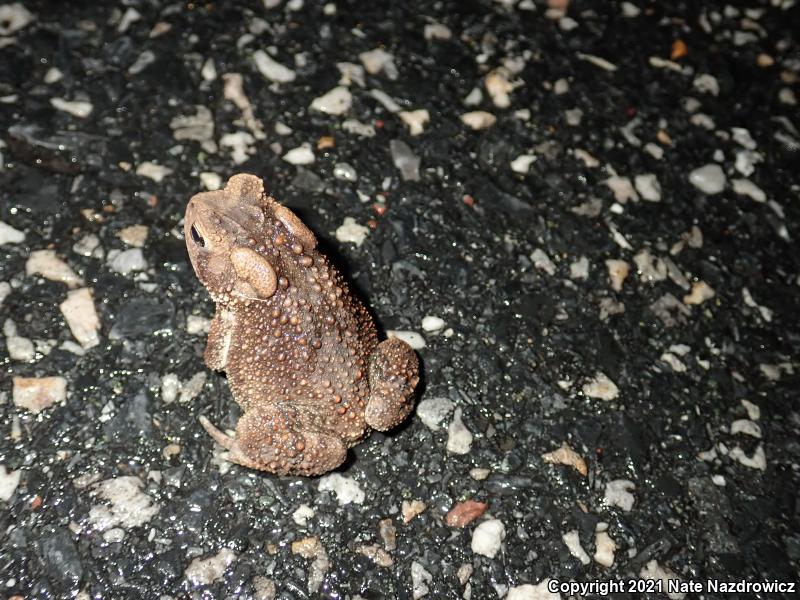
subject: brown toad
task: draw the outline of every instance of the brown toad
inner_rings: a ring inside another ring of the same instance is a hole
[[[345,460],[347,449],[365,437],[371,429],[388,430],[402,422],[412,409],[419,366],[416,354],[406,343],[396,338],[378,342],[375,325],[365,307],[352,295],[342,277],[317,249],[315,236],[291,211],[266,194],[260,177],[242,174],[233,176],[223,190],[196,194],[188,203],[185,218],[185,239],[194,271],[217,305],[204,356],[209,368],[226,371],[233,396],[244,412],[237,425],[235,437],[227,436],[202,416],[200,421],[211,436],[229,451],[229,460],[248,467],[282,474],[315,475],[334,469]]]

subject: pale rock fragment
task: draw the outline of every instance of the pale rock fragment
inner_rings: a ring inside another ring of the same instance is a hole
[[[532,154],[521,154],[509,163],[512,170],[517,173],[524,174],[528,173],[531,165],[537,160],[537,156]]]
[[[341,242],[348,243],[352,243],[359,247],[364,242],[369,232],[369,228],[359,224],[351,217],[345,217],[344,222],[335,232],[336,239]]]
[[[724,173],[719,165],[711,163],[698,168],[690,172],[689,177],[689,182],[702,192],[709,195],[717,194],[723,191],[725,187],[726,178]]]
[[[5,465],[0,465],[0,501],[8,502],[13,496],[19,484],[22,472],[21,470],[8,470]]]
[[[79,118],[86,118],[93,112],[93,106],[91,102],[78,100],[70,101],[57,97],[50,98],[50,103],[54,108],[58,110]]]
[[[278,83],[289,83],[295,80],[296,76],[295,71],[279,63],[263,50],[259,49],[254,52],[252,56],[253,61],[257,69],[261,75],[270,81]]]
[[[632,481],[624,479],[617,479],[606,483],[604,497],[604,501],[609,507],[616,506],[620,508],[625,512],[629,512],[632,508],[635,501],[635,497],[632,493],[636,486]]]
[[[96,346],[100,343],[99,337],[100,321],[96,311],[90,288],[81,288],[67,292],[67,299],[60,304],[60,309],[72,334],[85,350]]]
[[[591,398],[595,398],[606,401],[610,401],[616,399],[619,394],[619,390],[616,384],[607,376],[601,372],[597,372],[594,378],[590,380],[581,388],[584,395]]]
[[[124,228],[117,232],[117,237],[128,245],[140,248],[144,246],[148,233],[148,227],[144,225],[133,225]]]
[[[298,165],[307,165],[315,162],[315,157],[313,151],[309,143],[304,143],[299,146],[290,150],[283,155],[283,160],[291,164]]]
[[[0,222],[0,246],[7,244],[18,244],[25,240],[25,233],[16,229],[9,225],[1,221]]]
[[[691,305],[696,305],[701,304],[715,296],[715,290],[704,281],[698,281],[693,283],[690,293],[684,296],[683,300],[684,304]]]
[[[634,181],[635,188],[643,200],[653,202],[661,202],[661,186],[655,174],[643,174],[641,175],[636,175]]]
[[[612,176],[603,182],[613,193],[616,201],[622,204],[624,204],[631,200],[635,201],[639,198],[633,185],[628,177]]]
[[[737,178],[731,180],[732,187],[733,191],[737,194],[746,196],[757,202],[762,203],[766,202],[767,197],[765,192],[748,179],[744,178]]]
[[[159,183],[166,177],[173,173],[173,170],[162,165],[159,165],[149,161],[146,161],[138,165],[136,172],[137,175],[151,179],[157,183]]]
[[[26,274],[29,276],[37,274],[49,280],[66,283],[71,288],[83,284],[83,280],[77,275],[67,263],[57,256],[54,250],[47,249],[32,251],[26,263]]]
[[[563,442],[561,447],[554,451],[542,454],[541,458],[548,463],[569,466],[573,467],[577,472],[584,476],[588,475],[588,468],[584,459],[565,442]]]
[[[474,531],[471,542],[471,548],[473,552],[490,558],[494,558],[500,550],[502,543],[506,536],[506,532],[504,524],[498,519],[490,519],[479,524]]]
[[[227,548],[222,548],[217,554],[204,558],[194,558],[186,569],[184,573],[185,580],[192,586],[206,586],[222,578],[229,566],[233,564],[237,558],[235,553],[231,550]]]
[[[617,259],[609,259],[605,261],[611,286],[614,291],[621,292],[625,279],[629,276],[630,266],[626,261]]]
[[[589,556],[580,544],[579,533],[577,530],[571,530],[562,535],[562,540],[573,557],[579,560],[579,562],[585,566],[591,562]]]
[[[360,53],[359,58],[367,72],[372,75],[376,75],[382,71],[391,80],[397,79],[398,75],[397,68],[394,63],[394,56],[381,48],[376,48],[372,50]]]
[[[461,115],[462,122],[473,130],[480,130],[485,129],[495,124],[497,119],[494,115],[485,111],[472,111]]]
[[[430,119],[430,115],[428,109],[419,109],[412,111],[400,111],[398,115],[404,123],[408,126],[410,135],[415,136],[422,134]]]
[[[330,473],[320,478],[318,484],[318,490],[321,492],[330,491],[334,493],[340,506],[343,506],[351,503],[358,504],[362,504],[365,499],[365,493],[356,480],[350,477],[346,477],[338,473]]]
[[[340,85],[333,88],[323,95],[313,99],[309,109],[332,115],[342,115],[350,109],[352,105],[352,95],[348,88]]]
[[[447,451],[454,454],[466,454],[470,451],[473,439],[473,435],[463,422],[462,417],[462,410],[460,407],[455,409],[452,421],[448,427],[448,437],[446,445]]]

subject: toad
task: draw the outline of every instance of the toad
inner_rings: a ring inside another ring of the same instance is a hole
[[[204,358],[209,368],[226,372],[233,397],[243,410],[233,437],[225,434],[201,416],[201,423],[214,440],[228,450],[227,459],[243,466],[275,473],[310,476],[333,470],[345,460],[348,448],[360,441],[373,429],[384,431],[399,425],[411,412],[419,368],[418,357],[408,344],[396,338],[378,342],[375,324],[362,303],[351,293],[344,279],[317,248],[316,237],[293,212],[266,194],[260,177],[241,173],[230,178],[223,190],[199,193],[192,197],[186,209],[184,231],[187,248],[195,273],[216,304],[216,312],[210,327]]]

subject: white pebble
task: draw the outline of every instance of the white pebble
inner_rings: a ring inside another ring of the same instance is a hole
[[[579,259],[570,264],[570,278],[574,280],[584,280],[588,278],[590,262],[586,256],[581,256]]]
[[[117,232],[117,237],[128,245],[141,248],[145,244],[148,233],[148,227],[144,225],[133,225],[124,228]]]
[[[600,162],[592,155],[587,151],[583,149],[578,148],[573,151],[576,158],[580,159],[584,164],[588,168],[595,168],[599,166]],[[615,189],[609,184],[607,179],[606,184],[613,189]],[[627,184],[630,184],[629,179]]]
[[[475,130],[481,130],[489,127],[495,124],[497,119],[493,114],[485,111],[473,111],[461,115],[462,122],[472,129]]]
[[[664,155],[664,151],[663,148],[651,142],[648,142],[643,149],[654,158],[658,160],[662,159]]]
[[[184,572],[184,577],[189,584],[193,586],[206,586],[223,577],[227,569],[236,559],[236,554],[231,550],[227,548],[222,548],[218,553],[207,558],[194,558]]]
[[[425,426],[434,431],[442,429],[442,423],[449,414],[453,411],[454,403],[446,397],[436,397],[434,398],[427,398],[419,402],[415,409],[416,414]]]
[[[161,393],[162,399],[165,404],[169,404],[175,401],[177,398],[181,388],[181,382],[177,375],[173,373],[167,373],[162,377],[161,386]]]
[[[8,36],[22,29],[34,21],[34,15],[27,10],[23,4],[19,2],[14,2],[16,3],[0,5],[0,35],[4,36]]]
[[[595,543],[595,553],[593,557],[595,561],[602,566],[611,567],[614,562],[614,554],[617,548],[616,544],[606,531],[607,527],[607,523],[598,523],[596,528]]]
[[[136,170],[136,174],[140,176],[149,178],[158,183],[159,183],[174,171],[170,168],[147,161],[139,165]]]
[[[38,274],[47,279],[65,283],[70,287],[75,287],[82,284],[83,280],[76,274],[68,264],[57,256],[54,250],[38,250],[31,253],[26,263],[26,274],[29,276]]]
[[[348,88],[343,86],[336,86],[323,95],[313,99],[310,105],[310,109],[324,113],[334,115],[340,115],[348,111],[352,105],[352,95]]]
[[[221,176],[216,173],[210,172],[202,172],[198,175],[203,186],[207,190],[212,191],[219,190],[222,186],[222,180]]]
[[[605,261],[607,267],[609,279],[613,290],[617,292],[621,292],[625,279],[629,276],[630,266],[625,260],[609,259]]]
[[[715,296],[715,292],[713,288],[703,281],[698,281],[693,283],[690,293],[684,296],[683,299],[684,304],[693,305],[701,304],[707,300],[712,298]]]
[[[576,55],[579,59],[584,60],[602,69],[607,71],[612,72],[616,71],[618,67],[614,64],[607,60],[601,57],[595,55],[582,53],[583,52],[577,52]]]
[[[21,243],[25,238],[25,233],[14,228],[4,222],[0,221],[0,246],[7,244],[14,244]]]
[[[701,74],[694,78],[693,84],[694,88],[701,93],[707,93],[717,97],[719,94],[719,84],[716,78],[709,74]]]
[[[689,177],[689,182],[702,192],[711,195],[719,193],[723,191],[725,187],[726,179],[725,175],[720,166],[716,164],[707,164],[690,172]]]
[[[359,178],[354,167],[347,163],[340,162],[335,164],[332,173],[335,178],[344,181],[355,181]]]
[[[256,139],[249,132],[243,131],[238,131],[226,134],[221,137],[219,142],[221,147],[228,147],[232,150],[231,155],[235,164],[240,164],[245,162],[254,151],[253,145]]]
[[[396,330],[387,330],[386,333],[388,338],[396,338],[405,342],[414,349],[418,350],[426,347],[426,342],[423,336],[414,331]]]
[[[124,251],[114,250],[109,251],[108,256],[108,262],[109,266],[112,270],[125,276],[133,272],[146,270],[148,265],[140,248],[132,248]]]
[[[462,421],[462,408],[456,408],[454,412],[453,418],[448,428],[448,437],[446,447],[447,451],[454,454],[466,454],[470,451],[473,438],[472,434]]]
[[[419,109],[412,111],[401,111],[397,114],[401,119],[409,128],[409,132],[411,136],[416,136],[422,134],[426,126],[430,119],[429,111],[426,109]]]
[[[98,332],[100,328],[100,321],[96,311],[90,288],[81,288],[68,292],[67,299],[60,304],[60,309],[72,334],[85,350],[98,345],[100,341]]]
[[[589,556],[580,544],[579,533],[577,530],[572,530],[562,535],[562,539],[571,555],[580,561],[582,565],[587,565],[591,562]]]
[[[440,331],[445,325],[445,321],[439,317],[428,315],[422,319],[421,325],[424,330],[430,332]]]
[[[551,276],[555,275],[556,271],[556,266],[545,252],[541,248],[536,248],[532,254],[531,259],[534,265],[537,269],[546,273]]]
[[[731,179],[732,188],[735,193],[749,197],[753,200],[761,203],[766,202],[767,197],[765,192],[748,179],[741,178]]]
[[[21,477],[22,471],[20,470],[13,470],[9,471],[5,465],[0,465],[0,500],[7,502],[11,499],[17,488]]]
[[[252,57],[256,67],[261,74],[268,80],[279,83],[288,83],[294,81],[296,77],[296,73],[292,70],[276,61],[264,51],[259,49],[254,52]]]
[[[479,524],[474,531],[471,541],[471,548],[473,552],[493,559],[499,551],[502,543],[506,536],[505,525],[498,519],[489,519]]]
[[[766,471],[767,465],[766,456],[762,445],[760,443],[751,458],[750,456],[749,458],[741,447],[737,446],[730,451],[729,456],[744,466],[755,469]]]
[[[438,23],[434,23],[430,24],[426,24],[423,31],[424,38],[427,40],[450,40],[452,36],[451,30],[445,25]]]
[[[307,527],[309,519],[313,518],[315,514],[315,510],[307,504],[303,503],[292,514],[292,518],[295,523],[301,527]]]
[[[64,377],[45,377],[37,378],[13,377],[12,397],[14,405],[36,414],[56,403],[61,403],[66,400],[67,382]]]
[[[370,138],[375,136],[376,132],[373,125],[361,123],[360,121],[353,119],[349,119],[342,122],[342,129],[347,132],[362,137]]]
[[[510,105],[510,99],[509,95],[515,86],[508,79],[509,74],[507,69],[502,67],[491,71],[484,77],[484,85],[495,106],[499,108],[508,108]]]
[[[353,243],[357,246],[360,246],[365,240],[369,232],[369,228],[359,224],[351,217],[345,217],[343,225],[337,228],[335,235],[338,241],[346,243]]]
[[[582,388],[583,394],[588,397],[600,399],[606,401],[614,400],[619,395],[619,390],[616,384],[602,372],[598,372],[593,379],[588,381]]]
[[[760,419],[760,407],[746,399],[742,399],[740,402],[747,412],[750,420],[756,421]]]
[[[89,116],[93,109],[93,105],[87,101],[68,101],[64,99],[56,97],[50,99],[51,105],[58,110],[65,112],[73,116],[81,118],[85,118]]]
[[[463,102],[465,106],[476,106],[481,103],[483,97],[483,93],[480,88],[476,87],[470,91],[470,93],[464,98]]]
[[[644,174],[635,176],[634,183],[636,190],[645,201],[658,202],[661,200],[661,186],[655,174]]]
[[[397,69],[394,63],[394,56],[381,48],[376,48],[370,51],[360,53],[359,58],[369,74],[375,75],[383,71],[389,79],[396,79],[398,75]]]
[[[624,205],[629,200],[638,200],[638,195],[635,190],[633,185],[628,177],[613,176],[602,182],[611,189],[617,202]]]
[[[319,492],[332,491],[336,496],[337,502],[342,506],[352,503],[358,504],[362,504],[365,498],[365,494],[356,480],[346,477],[338,473],[332,473],[320,478],[318,485]]]
[[[763,438],[760,426],[756,423],[748,419],[739,419],[732,422],[730,430],[731,435],[735,435],[741,433],[759,439]]]
[[[385,109],[394,114],[401,112],[401,106],[390,96],[382,90],[376,89],[371,89],[369,92],[372,97],[379,101]]]
[[[537,156],[530,154],[524,154],[519,156],[510,162],[511,169],[517,173],[524,174],[528,173],[531,164],[537,160]]]
[[[635,497],[632,493],[636,486],[632,481],[624,479],[618,479],[606,483],[604,497],[604,501],[609,507],[616,506],[620,508],[625,512],[629,512],[632,508],[635,501]]]
[[[310,145],[304,142],[301,146],[291,149],[282,157],[285,162],[296,165],[307,165],[315,162],[315,157]]]

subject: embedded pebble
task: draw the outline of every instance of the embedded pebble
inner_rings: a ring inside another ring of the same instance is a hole
[[[447,451],[454,454],[466,454],[470,451],[473,439],[473,435],[462,421],[462,410],[459,406],[454,412],[453,418],[448,427],[448,437],[446,447]]]
[[[625,280],[628,276],[630,271],[630,266],[626,261],[617,259],[608,259],[605,261],[611,286],[614,291],[619,292],[621,291]]]
[[[418,350],[426,347],[426,342],[423,336],[416,332],[412,331],[391,330],[387,330],[386,334],[388,338],[398,338],[410,345],[413,349]]]
[[[592,155],[584,149],[576,148],[578,149],[574,149],[573,153],[575,157],[582,161],[587,168],[595,168],[599,166],[600,162]],[[614,188],[608,183],[608,179],[606,182],[613,191]],[[630,182],[628,179],[628,185]]]
[[[390,96],[384,91],[377,89],[372,89],[369,93],[374,98],[379,101],[385,109],[394,114],[398,113],[402,110],[400,105]]]
[[[222,548],[217,554],[204,558],[194,558],[184,572],[184,578],[191,586],[206,586],[222,578],[230,565],[236,561],[237,556],[233,551],[227,548]]]
[[[503,522],[498,519],[489,519],[479,524],[474,531],[471,540],[471,548],[473,552],[490,558],[494,558],[500,550],[502,543],[506,536],[506,531]]]
[[[335,178],[344,181],[356,181],[358,177],[356,170],[348,163],[340,162],[334,165],[332,173]]]
[[[446,41],[451,39],[452,33],[448,27],[439,23],[432,23],[424,25],[423,35],[426,40],[441,40]]]
[[[394,56],[381,48],[376,48],[372,50],[360,53],[359,58],[367,72],[372,75],[378,75],[382,70],[388,78],[393,80],[398,78],[398,72],[394,62]]]
[[[206,190],[213,191],[220,189],[222,186],[222,179],[220,175],[216,173],[210,172],[201,172],[199,176],[201,183]]]
[[[485,111],[473,111],[461,115],[461,121],[473,130],[481,130],[490,127],[496,123],[497,119],[493,114]]]
[[[205,371],[200,371],[194,375],[188,380],[180,384],[180,394],[178,399],[180,403],[188,403],[199,395],[202,391],[207,379],[207,375]]]
[[[595,552],[593,557],[595,561],[602,566],[610,568],[614,563],[615,558],[614,554],[617,548],[616,544],[607,532],[608,524],[601,522],[596,525],[595,546]]]
[[[546,273],[551,276],[555,275],[557,268],[548,255],[540,248],[536,248],[532,254],[531,259],[534,265],[537,269]]]
[[[667,266],[665,262],[659,258],[653,257],[648,249],[643,249],[634,256],[633,260],[637,268],[637,272],[639,273],[640,281],[650,283],[666,280],[667,275]]]
[[[530,167],[538,158],[534,155],[530,154],[524,154],[520,155],[510,162],[510,166],[513,171],[517,173],[524,174],[528,173]]]
[[[298,525],[302,527],[306,527],[308,525],[308,521],[316,514],[314,509],[307,504],[303,503],[292,514],[292,518],[294,522]]]
[[[25,233],[14,228],[4,222],[0,221],[0,246],[7,244],[18,244],[25,240]]]
[[[34,360],[36,353],[33,342],[29,339],[18,335],[16,325],[12,319],[6,319],[3,325],[3,333],[5,337],[6,349],[10,358],[13,360],[24,362],[29,362]]]
[[[723,191],[725,187],[726,179],[725,175],[720,166],[716,164],[707,164],[690,172],[689,177],[689,182],[702,192],[709,195],[717,194]]]
[[[195,105],[195,114],[179,115],[173,117],[169,124],[170,127],[173,131],[173,136],[177,141],[187,140],[191,140],[200,142],[201,146],[206,152],[213,153],[217,152],[217,145],[214,139],[214,122],[212,113],[207,107],[200,105]]]
[[[574,108],[565,111],[565,118],[567,125],[574,127],[579,126],[582,120],[584,112],[579,108]]]
[[[742,448],[737,446],[732,449],[729,454],[730,457],[746,467],[759,470],[766,471],[767,467],[767,462],[765,453],[762,445],[759,444],[752,456],[748,456]]]
[[[58,97],[54,97],[50,99],[50,103],[54,108],[58,110],[79,118],[86,118],[93,112],[93,106],[90,102],[77,100],[73,101],[69,101]]]
[[[252,58],[257,69],[262,76],[271,81],[278,83],[288,83],[294,81],[296,77],[296,73],[291,69],[279,63],[263,50],[259,49],[253,53]]]
[[[661,186],[655,174],[645,174],[643,175],[636,175],[634,181],[635,189],[644,200],[654,202],[659,202],[661,199]]]
[[[5,298],[9,296],[11,292],[11,287],[9,283],[4,281],[0,281],[0,307],[5,299]]]
[[[740,433],[759,439],[763,438],[760,426],[756,423],[748,419],[739,419],[731,422],[730,433],[732,436]]]
[[[349,62],[339,62],[335,64],[341,75],[338,84],[344,86],[349,86],[354,83],[361,87],[365,87],[364,72],[364,68],[360,65]]]
[[[760,407],[746,399],[743,399],[739,401],[745,409],[750,420],[755,421],[759,420],[761,414]]]
[[[632,481],[624,479],[617,479],[606,483],[604,495],[604,502],[608,507],[616,506],[620,508],[625,512],[629,512],[632,508],[635,501],[635,498],[632,492],[636,487]]]
[[[757,202],[764,203],[767,199],[765,192],[748,179],[741,178],[731,179],[732,188],[735,193],[746,196]]]
[[[715,296],[715,292],[713,288],[703,281],[698,281],[693,283],[690,293],[684,296],[683,300],[684,304],[691,305],[698,305]]]
[[[422,134],[426,126],[430,120],[430,115],[428,109],[420,109],[412,111],[400,111],[398,115],[404,123],[408,126],[410,135],[415,136]]]
[[[343,86],[337,86],[321,96],[314,98],[310,105],[309,109],[332,115],[340,115],[350,110],[352,103],[352,95],[348,88]]]
[[[588,565],[591,561],[589,556],[580,544],[579,533],[577,530],[572,530],[562,535],[562,539],[567,548],[572,556],[580,561],[581,564]]]
[[[132,246],[139,248],[144,246],[148,233],[148,227],[143,225],[131,225],[133,226],[126,227],[117,232],[117,237],[125,243]]]
[[[95,308],[91,290],[87,288],[81,288],[67,292],[67,299],[60,304],[60,309],[72,334],[85,350],[96,346],[100,343],[99,337],[100,321]]]
[[[283,155],[283,160],[291,164],[298,165],[307,165],[315,162],[315,156],[309,143],[304,143],[300,146],[292,149]]]
[[[417,499],[411,501],[403,500],[401,504],[401,512],[404,522],[408,523],[421,513],[424,512],[427,507],[425,503]]]
[[[579,59],[584,60],[602,69],[607,71],[612,72],[616,71],[618,67],[606,59],[595,55],[582,53],[583,52],[577,52],[576,55]]]
[[[569,466],[573,467],[577,472],[584,476],[588,475],[588,468],[584,459],[565,442],[561,446],[561,447],[554,451],[542,454],[541,458],[548,463]]]
[[[62,403],[66,400],[67,388],[67,382],[65,378],[56,376],[35,378],[21,377],[13,377],[12,397],[14,405],[36,414],[52,406],[56,403]]]
[[[428,585],[433,583],[433,577],[418,561],[412,561],[410,571],[412,584],[411,586],[412,596],[413,600],[418,600],[428,594],[430,590]]]
[[[424,331],[430,332],[434,332],[439,331],[445,327],[445,321],[439,317],[428,315],[422,319],[421,325]]]
[[[144,484],[137,476],[123,476],[102,481],[92,486],[91,493],[106,502],[93,506],[89,512],[89,521],[96,530],[103,531],[116,527],[121,527],[125,529],[142,526],[160,511],[160,506],[144,490]]]
[[[7,36],[12,34],[24,28],[34,21],[34,16],[20,1],[9,4],[0,5],[0,35]]]
[[[14,494],[19,484],[22,472],[21,470],[11,470],[9,471],[5,465],[0,464],[0,501],[8,502]]]
[[[336,496],[337,501],[341,507],[351,503],[358,504],[363,504],[365,497],[365,493],[354,479],[342,475],[338,473],[331,473],[324,476],[319,479],[318,488],[319,492],[332,491]]]
[[[495,106],[499,108],[508,108],[511,104],[509,95],[516,86],[509,81],[509,71],[502,67],[491,71],[484,77],[484,85]]]
[[[589,275],[589,267],[590,265],[589,260],[586,256],[582,256],[578,259],[570,264],[570,278],[574,280],[586,280]]]
[[[369,228],[359,224],[351,217],[345,217],[343,225],[337,228],[335,235],[337,240],[344,243],[353,243],[357,246],[360,246],[365,240],[369,232]]]
[[[693,85],[696,90],[701,93],[707,93],[713,96],[718,96],[720,91],[719,84],[716,78],[709,74],[700,74],[693,80]]]
[[[454,403],[446,397],[435,397],[433,398],[426,398],[420,401],[415,408],[415,412],[424,425],[433,431],[442,430],[442,424],[447,417],[454,409]]]
[[[65,261],[59,258],[54,250],[33,250],[26,262],[25,269],[28,276],[37,274],[49,280],[66,283],[71,288],[83,284],[83,279],[79,277]]]
[[[136,172],[137,175],[151,179],[157,183],[159,183],[166,177],[173,173],[173,170],[165,166],[156,164],[152,162],[147,161],[142,163],[137,167]]]
[[[420,181],[419,169],[420,165],[420,158],[414,154],[410,147],[404,142],[397,139],[390,140],[390,150],[393,162],[396,168],[400,170],[403,181]]]
[[[602,182],[611,189],[617,202],[624,204],[631,200],[635,201],[638,200],[638,195],[635,190],[633,185],[628,177],[613,176]]]
[[[593,379],[584,384],[582,388],[583,394],[588,397],[608,401],[614,400],[619,395],[619,390],[616,384],[602,372],[598,372]]]
[[[147,270],[148,264],[144,256],[141,248],[132,248],[124,251],[114,250],[109,251],[108,256],[108,263],[110,268],[121,275],[126,276],[134,272]]]
[[[375,136],[376,134],[375,128],[371,125],[362,123],[360,121],[353,119],[349,119],[342,122],[342,129],[347,132],[362,137],[370,138]]]
[[[235,164],[241,164],[248,160],[250,154],[255,152],[253,145],[255,142],[255,138],[251,133],[244,131],[237,131],[237,132],[226,134],[221,137],[219,143],[221,147],[227,147],[232,149],[231,156]]]

